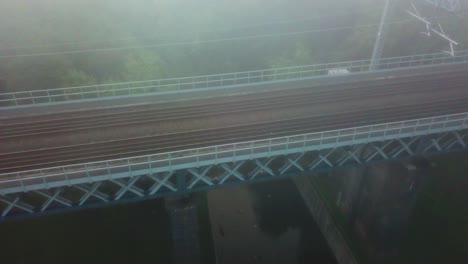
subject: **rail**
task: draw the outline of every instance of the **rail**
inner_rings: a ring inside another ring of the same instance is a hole
[[[24,188],[28,186],[42,184],[47,186],[59,181],[71,184],[78,180],[85,180],[91,182],[101,179],[110,179],[128,177],[134,175],[138,172],[154,173],[228,162],[293,153],[368,142],[436,133],[464,129],[468,129],[468,112],[457,114],[374,125],[298,135],[207,147],[157,154],[72,165],[10,173],[0,174],[0,194],[4,194],[6,189],[17,188]]]
[[[331,63],[300,66],[231,73],[189,77],[128,82],[93,85],[30,91],[13,92],[0,94],[0,107],[12,107],[24,105],[47,104],[61,102],[91,100],[106,97],[112,97],[147,94],[157,94],[180,93],[192,90],[201,89],[234,87],[238,85],[246,85],[264,82],[291,80],[297,80],[320,76],[328,76],[329,70],[346,68],[350,73],[367,72],[372,60],[358,60],[352,61]],[[443,53],[426,54],[379,59],[376,67],[381,70],[422,66],[468,62],[468,50],[458,52],[453,57]]]

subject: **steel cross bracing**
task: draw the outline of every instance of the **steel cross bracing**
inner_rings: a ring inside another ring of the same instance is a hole
[[[93,182],[111,179],[112,180],[156,173],[168,172],[183,169],[197,168],[202,166],[249,159],[296,153],[333,147],[351,145],[407,137],[412,137],[436,133],[468,129],[468,113],[461,113],[449,115],[373,125],[282,137],[236,143],[191,149],[157,154],[69,165],[24,171],[0,174],[0,194],[20,192]]]
[[[127,201],[134,201],[165,196],[182,195],[192,192],[232,185],[245,184],[294,176],[308,175],[313,172],[353,166],[362,166],[378,162],[468,150],[468,113],[462,114],[378,125],[380,130],[373,126],[343,130],[304,135],[268,140],[269,144],[256,147],[254,143],[246,143],[252,147],[248,151],[239,148],[234,151],[240,151],[238,156],[226,155],[227,151],[220,151],[215,154],[217,158],[209,162],[200,154],[196,160],[181,156],[177,165],[172,163],[172,169],[162,170],[158,167],[149,166],[149,170],[142,170],[142,164],[137,164],[128,171],[126,177],[118,177],[112,174],[112,168],[87,171],[90,177],[78,180],[73,177],[68,177],[58,185],[44,177],[35,178],[28,187],[28,181],[19,181],[20,187],[8,188],[4,183],[14,183],[3,180],[0,184],[3,188],[0,197],[1,220],[72,210],[79,208],[99,206]],[[53,179],[57,181],[57,175],[52,175]],[[299,136],[303,141],[293,139]]]
[[[194,91],[201,91],[231,88],[242,86],[265,83],[265,84],[288,81],[309,79],[329,75],[329,70],[345,68],[352,74],[369,71],[370,65],[375,70],[387,70],[403,68],[416,68],[433,65],[444,65],[468,62],[468,50],[454,52],[453,57],[444,53],[422,54],[409,56],[385,58],[379,59],[377,63],[372,60],[363,60],[310,65],[291,67],[211,75],[166,79],[93,85],[42,90],[25,91],[0,94],[0,107],[9,109],[33,105],[48,105],[66,102],[80,102],[98,100],[105,98],[126,98],[130,96],[176,94]]]
[[[468,150],[468,130],[463,130],[429,135],[353,145],[264,158],[259,158],[179,170],[165,173],[157,173],[123,179],[110,180],[31,191],[23,193],[13,193],[0,196],[0,204],[1,220],[14,219],[20,217],[38,215],[48,212],[57,212],[84,207],[92,207],[126,201],[134,201],[165,196],[178,195],[224,186],[243,184],[295,176],[304,176],[314,172],[346,167],[367,165],[372,163],[445,153],[450,152]]]

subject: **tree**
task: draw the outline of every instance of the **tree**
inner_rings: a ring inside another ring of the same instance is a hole
[[[63,74],[62,79],[62,87],[68,87],[79,86],[96,84],[97,83],[95,78],[94,77],[87,74],[82,71],[75,69],[69,69]]]
[[[153,51],[140,50],[140,51],[133,52],[128,56],[124,66],[124,72],[122,75],[122,81],[133,81],[146,80],[157,79],[165,77],[163,62],[157,53]]]
[[[312,50],[306,46],[303,42],[297,42],[294,49],[292,51],[288,51],[284,53],[280,56],[270,60],[270,68],[279,68],[292,66],[305,65],[313,64],[314,60],[312,54]]]
[[[62,86],[63,76],[67,70],[74,68],[70,61],[64,56],[56,56],[23,58],[5,61],[4,73],[0,75],[4,75],[6,79],[8,90],[13,91],[27,91],[45,89],[56,88]]]

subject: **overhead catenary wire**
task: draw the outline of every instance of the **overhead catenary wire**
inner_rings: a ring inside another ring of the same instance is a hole
[[[357,12],[349,12],[349,10],[344,11],[346,12],[316,16],[312,17],[304,17],[292,19],[286,19],[261,23],[247,25],[243,26],[226,28],[216,28],[204,30],[189,31],[185,31],[177,32],[177,34],[188,34],[197,35],[210,33],[229,32],[240,30],[260,28],[275,25],[293,24],[294,23],[318,20],[325,18],[333,17],[333,18],[345,16],[352,14],[354,15],[365,14],[361,11]],[[37,48],[58,47],[68,45],[75,45],[105,43],[112,41],[134,41],[156,39],[166,35],[172,35],[167,33],[165,34],[158,34],[121,38],[123,37],[117,38],[105,39],[89,41],[71,41],[57,42],[49,44],[45,44],[22,46],[14,46],[0,47],[0,50],[13,50],[26,49]]]
[[[162,43],[146,45],[141,45],[120,47],[89,49],[76,50],[52,52],[33,53],[29,53],[9,55],[0,55],[0,59],[10,58],[31,57],[72,54],[89,53],[94,53],[108,51],[119,51],[139,49],[144,49],[160,47],[168,47],[192,45],[208,44],[212,43],[227,42],[241,40],[245,40],[277,37],[286,36],[304,35],[318,33],[349,30],[356,29],[371,28],[379,26],[379,23],[374,23],[372,24],[368,24],[353,26],[349,26],[325,28],[308,30],[301,31],[256,35],[252,35],[237,37],[202,40],[186,41],[180,42]],[[413,22],[413,19],[403,19],[405,20],[393,21],[387,24],[400,24]]]
[[[302,22],[318,20],[329,17],[333,17],[333,18],[345,16],[352,14],[356,15],[363,14],[369,15],[368,11],[364,12],[359,10],[358,12],[350,12],[349,10],[345,10],[345,12],[338,12],[331,15],[330,14],[311,17],[304,17],[292,19],[287,19],[247,25],[243,26],[226,28],[215,28],[206,30],[190,31],[185,31],[177,32],[177,35],[190,35],[199,36],[203,34],[225,32],[231,32],[241,30],[245,30],[278,25],[290,24]],[[11,46],[0,46],[0,51],[7,51],[9,50],[14,51],[38,48],[43,48],[62,47],[68,45],[77,45],[94,44],[114,42],[133,41],[139,41],[155,39],[167,36],[173,36],[172,34],[164,33],[162,34],[144,35],[122,38],[124,37],[87,41],[67,41],[44,44],[21,46],[17,45]],[[463,12],[458,15],[466,15],[468,12]],[[9,56],[7,55],[0,55],[0,58]],[[436,16],[439,18],[446,16]],[[432,18],[436,18],[436,17],[428,17],[428,19]],[[15,55],[11,55],[13,58]]]
[[[108,51],[121,51],[126,50],[177,46],[192,45],[207,44],[211,43],[232,41],[239,40],[246,40],[260,38],[268,38],[280,36],[288,36],[309,34],[323,32],[356,29],[363,28],[376,27],[380,24],[365,24],[364,25],[337,27],[292,32],[278,33],[274,33],[259,35],[253,35],[225,38],[186,41],[152,44],[131,46],[115,47],[95,48],[63,51],[47,52],[26,53],[14,54],[0,55],[0,59],[11,58],[46,56],[65,54],[94,53]],[[315,17],[282,20],[239,27],[231,28],[224,28],[202,31],[190,32],[198,37],[201,33],[223,32],[227,32],[245,29],[250,29],[263,26],[293,23],[303,21],[309,21],[329,17],[324,15]],[[18,47],[0,47],[0,50],[15,50],[37,48],[43,48],[75,44],[84,44],[117,41],[124,41],[150,39],[154,39],[158,37],[155,35],[139,38],[135,37],[105,40],[69,42],[64,42],[45,45],[37,45]],[[413,20],[407,19],[400,20],[387,22],[387,24],[400,24],[413,22]],[[468,12],[464,12],[459,15],[466,15]],[[435,18],[433,17],[425,17],[428,19]],[[447,15],[451,17],[453,15]]]

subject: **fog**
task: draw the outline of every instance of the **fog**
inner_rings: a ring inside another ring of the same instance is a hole
[[[134,1],[120,0],[0,0],[0,77],[6,85],[0,89],[10,91],[52,88],[101,83],[142,80],[261,69],[338,61],[365,59],[370,57],[385,0],[237,0],[138,0]],[[385,45],[384,56],[399,56],[412,54],[438,52],[445,48],[443,40],[433,38],[429,40],[418,33],[426,27],[417,21],[412,21],[404,11],[409,8],[408,2],[402,0],[394,9],[390,18],[392,23]],[[466,31],[468,24],[465,18],[434,10],[421,0],[417,4],[429,15],[439,14],[447,32],[462,44],[457,49],[462,49],[468,38]]]

